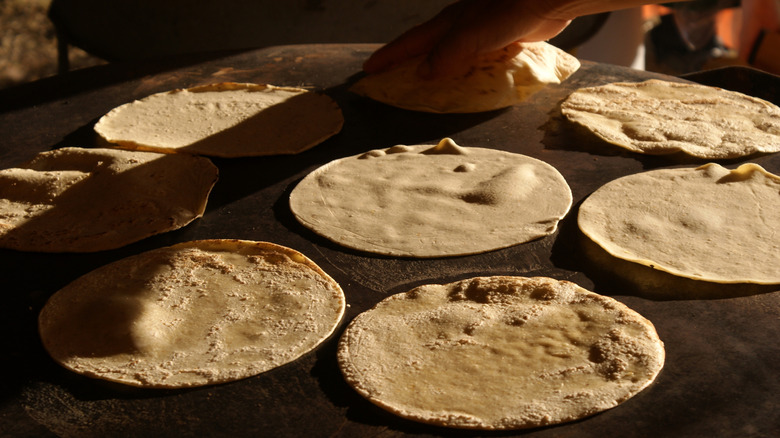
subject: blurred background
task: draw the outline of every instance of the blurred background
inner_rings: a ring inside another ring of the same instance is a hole
[[[253,0],[0,0],[0,89],[68,71],[110,62],[169,56],[178,52],[256,47],[288,43],[327,42],[385,42],[404,30],[431,17],[450,1],[356,0],[289,0],[284,2]],[[780,0],[696,0],[691,2],[662,4],[584,18],[557,42],[582,59],[617,64],[674,75],[731,65],[750,65],[780,75]]]
[[[0,0],[0,88],[34,80],[56,74],[58,70],[57,49],[57,41],[54,26],[48,17],[47,13],[51,0]],[[78,48],[72,48],[69,52],[72,68],[83,68],[106,62],[99,58],[91,55]]]

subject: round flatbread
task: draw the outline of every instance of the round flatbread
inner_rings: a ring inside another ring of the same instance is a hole
[[[385,299],[372,309],[357,316],[345,330],[338,347],[338,362],[347,382],[360,394],[376,405],[405,418],[441,426],[475,429],[522,429],[576,420],[613,407],[625,401],[649,385],[661,371],[665,356],[663,344],[649,321],[616,300],[590,292],[572,283],[540,277],[478,277],[443,285],[425,285]]]
[[[318,234],[349,248],[385,255],[426,258],[480,253],[519,244],[553,233],[571,206],[572,196],[568,185],[559,172],[549,164],[527,156],[497,150],[458,146],[448,137],[436,145],[395,146],[333,161],[309,173],[290,194],[290,207],[296,218],[304,225]]]
[[[751,163],[742,165],[733,171],[712,163],[696,168],[661,169],[622,177],[599,188],[582,203],[579,210],[578,223],[582,232],[613,256],[683,277],[719,283],[747,283],[770,284],[780,283],[780,205],[780,178]]]
[[[559,84],[580,68],[580,63],[576,58],[556,47],[544,42],[513,44],[502,50],[481,56],[474,61],[467,73],[428,80],[421,78],[416,72],[424,57],[415,57],[387,71],[366,76],[350,87],[353,92],[390,105],[409,110],[437,113],[469,113],[489,111],[504,108],[524,101],[532,94],[551,84]]]
[[[681,152],[694,157],[708,159],[722,159],[740,157],[762,152],[769,153],[780,151],[780,108],[766,101],[729,90],[689,83],[678,83],[659,80],[649,80],[641,83],[616,83],[580,89],[572,93],[561,105],[561,111],[566,118],[584,127],[606,141],[634,152],[657,155]]]
[[[97,122],[94,129],[107,142],[122,148],[170,153],[179,152],[220,157],[236,157],[296,154],[316,146],[340,131],[343,124],[343,116],[337,104],[327,95],[298,88],[280,87],[264,84],[232,83],[220,83],[160,93],[114,108]]]
[[[53,295],[42,309],[39,318],[40,335],[44,346],[53,359],[71,371],[91,377],[139,387],[156,388],[194,387],[237,380],[258,374],[292,361],[313,349],[331,334],[342,318],[346,300],[339,285],[308,258],[294,250],[270,243],[233,240],[207,240],[190,242],[150,251],[109,264],[84,275]]]
[[[106,149],[62,148],[41,153],[21,167],[0,170],[0,247],[23,251],[48,252],[92,252],[118,248],[153,235],[181,228],[203,215],[210,192],[218,178],[218,169],[206,158],[201,157]]]

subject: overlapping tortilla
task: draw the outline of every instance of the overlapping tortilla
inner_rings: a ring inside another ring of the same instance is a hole
[[[40,335],[44,346],[53,359],[71,371],[91,377],[139,387],[158,388],[192,387],[233,381],[261,373],[290,362],[312,350],[331,334],[340,321],[345,308],[345,298],[339,285],[308,258],[294,250],[270,243],[233,240],[208,240],[183,243],[142,253],[104,266],[81,277],[54,294],[45,305],[39,316]]]
[[[584,127],[607,142],[638,153],[660,155],[680,152],[694,157],[708,159],[722,159],[740,157],[762,152],[767,153],[780,151],[780,108],[766,101],[740,93],[718,88],[689,83],[678,83],[652,79],[639,83],[616,83],[580,89],[572,93],[561,105],[561,111],[570,120]]]
[[[530,157],[498,150],[459,146],[450,139],[444,139],[437,145],[395,146],[333,161],[313,171],[296,186],[290,196],[290,207],[296,218],[304,225],[318,234],[349,248],[385,255],[423,258],[475,254],[515,245],[552,234],[571,206],[572,196],[568,185],[560,173],[548,164]]]
[[[572,283],[540,277],[477,277],[443,285],[425,285],[385,299],[372,309],[357,316],[348,326],[339,342],[338,361],[346,380],[355,390],[374,404],[407,419],[448,427],[474,429],[522,429],[576,420],[616,406],[648,386],[656,377],[664,364],[665,354],[663,343],[648,320],[616,300],[590,292]]]
[[[340,131],[344,120],[339,106],[327,95],[298,88],[246,83],[220,83],[158,93],[113,109],[97,122],[94,129],[107,142],[122,148],[170,153],[179,152],[220,157],[234,157],[296,154],[316,146]]]
[[[524,101],[532,94],[551,84],[559,84],[580,68],[580,63],[575,57],[545,42],[513,44],[502,50],[482,56],[476,60],[467,73],[428,80],[421,78],[416,72],[423,57],[416,57],[387,71],[366,76],[352,86],[350,91],[390,105],[411,110],[438,113],[468,113],[489,111],[508,107]]]
[[[0,247],[24,251],[47,252],[92,252],[117,248],[157,234],[181,228],[203,215],[210,192],[218,178],[218,169],[207,158],[201,157],[108,149],[63,148],[41,153],[28,163],[20,167],[0,170]]]
[[[780,282],[780,179],[754,163],[743,164],[733,171],[713,163],[695,168],[660,169],[622,177],[599,188],[582,203],[579,210],[578,223],[581,231],[613,256],[683,277],[718,283],[742,283],[775,284]]]

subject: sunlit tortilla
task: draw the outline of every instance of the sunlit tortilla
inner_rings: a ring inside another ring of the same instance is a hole
[[[578,224],[583,233],[614,256],[683,277],[718,283],[780,284],[780,179],[754,163],[743,164],[733,171],[712,163],[696,168],[660,169],[623,177],[606,184],[589,196],[579,207]]]
[[[657,155],[671,154],[680,152],[694,157],[708,159],[722,159],[740,157],[758,153],[780,152],[780,108],[764,100],[728,90],[691,83],[680,83],[657,80],[649,80],[641,83],[616,83],[580,89],[572,93],[561,105],[561,111],[568,119],[586,128],[605,141],[637,153]]]
[[[575,57],[545,42],[513,44],[500,51],[484,55],[476,59],[466,73],[427,80],[420,77],[416,71],[423,57],[413,58],[387,71],[366,76],[352,86],[351,91],[383,103],[409,110],[438,113],[471,113],[495,110],[511,106],[524,101],[532,94],[552,84],[559,84],[580,68],[580,63]]]
[[[97,122],[94,129],[105,142],[122,148],[170,153],[179,152],[220,157],[236,157],[296,154],[316,146],[340,131],[343,125],[343,116],[337,103],[325,94],[292,87],[280,87],[264,84],[232,83],[220,83],[158,93],[113,109]]]
[[[38,154],[34,159],[20,167],[0,170],[0,247],[23,251],[46,252],[92,252],[118,248],[157,234],[181,228],[203,215],[210,192],[218,179],[218,170],[209,159],[202,157],[107,149],[63,148]]]
[[[616,300],[590,292],[570,282],[538,277],[477,277],[443,285],[426,285],[386,298],[373,308],[357,316],[348,326],[338,344],[338,362],[346,381],[361,395],[373,403],[399,416],[416,421],[454,428],[497,430],[523,429],[577,420],[617,406],[647,387],[656,377],[665,362],[664,346],[650,321]]]
[[[232,240],[208,240],[188,242],[139,254],[101,267],[81,277],[54,294],[45,305],[39,316],[40,335],[44,346],[53,359],[71,371],[91,377],[139,387],[156,388],[182,388],[229,382],[267,371],[294,360],[315,348],[334,331],[345,310],[344,294],[338,284],[310,260],[294,250],[270,243]]]
[[[291,209],[298,221],[316,233],[348,248],[385,255],[423,258],[475,254],[515,245],[552,234],[571,206],[572,196],[568,185],[561,174],[549,164],[524,155],[491,149],[459,146],[450,139],[444,139],[437,145],[395,146],[333,161],[311,172],[293,189],[289,200]]]

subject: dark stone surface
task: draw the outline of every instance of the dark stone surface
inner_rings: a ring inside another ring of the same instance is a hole
[[[578,232],[575,215],[580,202],[595,189],[616,177],[660,167],[704,164],[684,157],[650,157],[625,152],[575,129],[561,118],[558,103],[576,88],[622,80],[635,81],[654,77],[677,79],[620,67],[588,63],[563,85],[548,88],[517,107],[483,114],[439,115],[404,111],[360,98],[346,91],[360,71],[360,65],[376,45],[309,45],[280,47],[216,56],[142,64],[112,64],[0,91],[0,167],[14,167],[43,150],[64,146],[95,146],[92,124],[110,108],[156,92],[214,82],[240,81],[320,88],[341,105],[346,121],[342,133],[298,156],[214,160],[221,172],[204,217],[187,227],[115,250],[90,254],[37,254],[0,250],[0,319],[4,335],[0,343],[5,370],[0,386],[0,431],[7,436],[383,436],[537,436],[542,437],[769,436],[780,429],[777,401],[780,365],[780,293],[776,286],[710,285],[677,278],[601,255]],[[447,430],[401,420],[361,399],[342,379],[334,358],[338,335],[349,320],[387,296],[423,283],[443,283],[473,275],[542,275],[572,281],[588,289],[617,298],[653,321],[667,349],[667,364],[654,384],[623,405],[581,421],[537,430],[496,434]],[[340,330],[315,351],[286,366],[235,383],[180,391],[139,390],[84,378],[60,368],[47,355],[38,341],[36,317],[48,297],[73,279],[101,265],[138,252],[183,241],[209,238],[234,238],[269,241],[293,248],[309,256],[344,287],[349,307]],[[286,198],[298,180],[329,160],[396,144],[434,143],[448,135],[461,145],[503,149],[539,158],[557,167],[571,185],[575,204],[555,235],[529,243],[476,256],[423,260],[386,258],[346,250],[312,234],[293,220]],[[743,89],[751,73],[719,71],[709,85]],[[780,174],[780,154],[721,162],[729,168],[750,160]],[[777,82],[766,79],[771,87],[770,100],[777,100]]]

